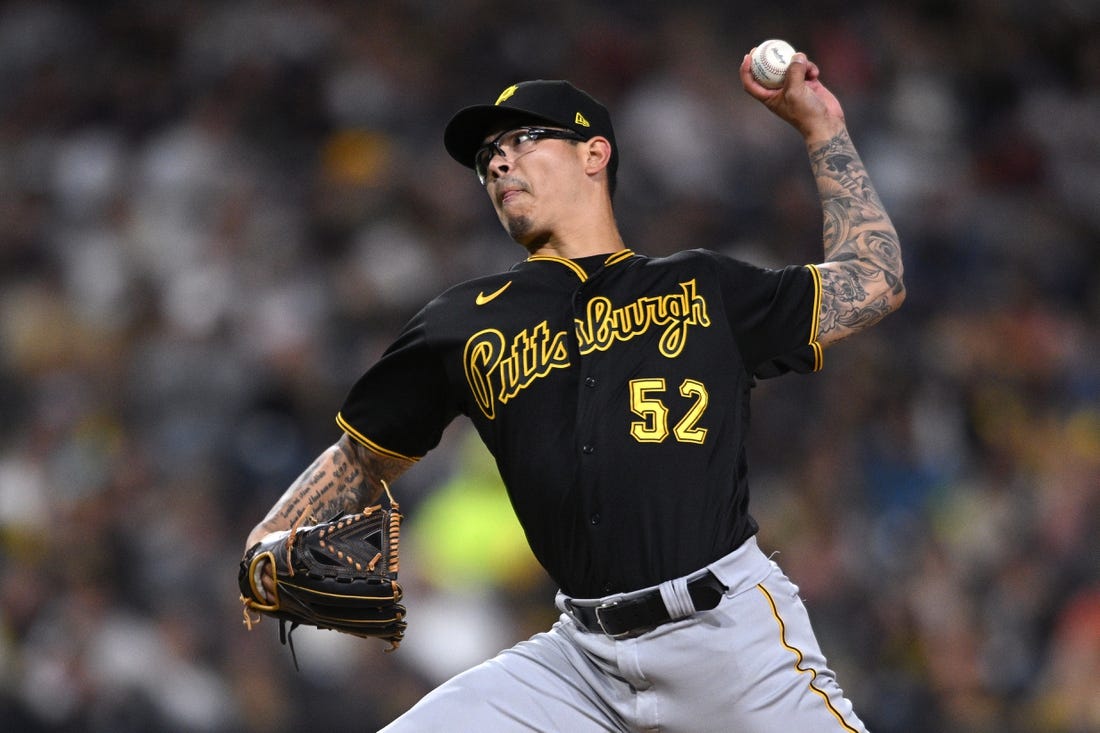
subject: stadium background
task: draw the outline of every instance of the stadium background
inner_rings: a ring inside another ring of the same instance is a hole
[[[402,649],[300,629],[296,673],[271,621],[245,632],[234,582],[245,533],[304,466],[338,435],[332,417],[347,388],[416,307],[453,280],[509,266],[522,252],[505,238],[475,181],[444,154],[440,133],[451,112],[526,77],[569,77],[612,108],[624,156],[617,207],[628,244],[647,255],[706,245],[765,264],[818,261],[820,218],[799,138],[744,94],[734,73],[742,54],[762,38],[785,37],[812,55],[846,107],[852,132],[902,234],[910,295],[905,307],[873,332],[829,352],[824,373],[759,386],[751,450],[761,540],[802,588],[824,647],[861,715],[876,733],[1083,733],[1100,730],[1100,352],[1100,85],[1100,8],[1095,1],[788,2],[779,4],[451,0],[276,2],[44,2],[0,4],[0,655],[0,720],[18,731],[204,731],[375,730],[444,677],[549,624],[552,588],[526,555],[488,462],[462,425],[394,488],[410,514],[403,560],[411,627]]]

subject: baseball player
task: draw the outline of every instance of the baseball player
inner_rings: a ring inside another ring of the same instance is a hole
[[[611,203],[619,157],[610,115],[600,103],[565,81],[528,81],[506,88],[493,104],[464,108],[451,119],[443,137],[448,154],[475,172],[506,231],[529,255],[510,270],[453,286],[423,308],[351,390],[336,419],[345,434],[304,472],[251,534],[246,545],[312,517],[363,507],[439,442],[444,429],[458,414],[469,418],[494,457],[534,553],[558,586],[556,625],[442,684],[384,731],[681,731],[865,731],[819,648],[796,587],[758,548],[750,512],[745,444],[753,379],[821,369],[823,348],[871,325],[898,307],[905,296],[898,238],[846,130],[842,107],[821,82],[817,66],[798,54],[781,89],[767,90],[752,78],[746,56],[740,70],[743,87],[804,137],[824,214],[824,256],[822,264],[763,269],[701,248],[655,259],[631,250],[620,236]]]

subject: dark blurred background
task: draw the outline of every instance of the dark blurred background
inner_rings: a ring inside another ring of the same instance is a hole
[[[1100,732],[1100,332],[1100,6],[1095,0],[868,2],[511,2],[480,0],[50,2],[0,3],[0,719],[9,731],[205,731],[376,730],[444,678],[551,624],[553,587],[527,554],[491,466],[463,422],[394,489],[408,514],[402,569],[411,614],[406,644],[390,655],[383,644],[299,628],[296,672],[271,620],[245,630],[235,579],[245,535],[299,472],[340,434],[332,419],[347,389],[417,308],[451,282],[508,267],[524,255],[503,233],[473,176],[444,154],[441,129],[459,106],[493,101],[503,87],[525,78],[569,78],[611,107],[623,152],[617,212],[629,246],[651,256],[702,245],[771,266],[820,260],[820,212],[799,136],[742,92],[736,71],[743,54],[764,38],[783,37],[811,55],[846,108],[850,129],[902,235],[910,296],[903,309],[869,333],[828,351],[823,373],[764,382],[756,389],[751,455],[761,542],[801,587],[825,651],[860,714],[874,732]]]

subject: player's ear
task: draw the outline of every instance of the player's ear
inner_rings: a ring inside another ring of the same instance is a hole
[[[585,172],[590,175],[594,174],[607,167],[610,162],[612,151],[610,141],[606,138],[602,136],[596,136],[580,144],[585,150]]]

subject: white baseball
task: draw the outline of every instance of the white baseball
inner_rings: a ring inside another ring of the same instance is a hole
[[[772,39],[762,42],[754,50],[751,57],[751,72],[753,76],[762,86],[772,89],[781,88],[784,84],[786,73],[792,58],[796,51],[788,42],[778,39]]]

